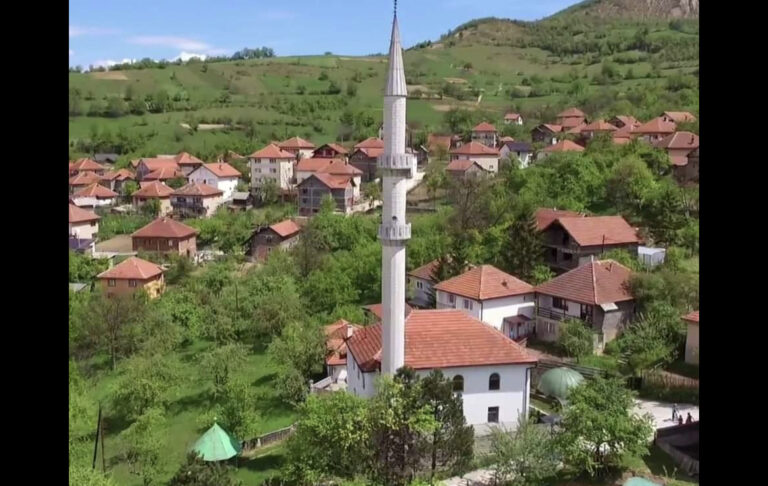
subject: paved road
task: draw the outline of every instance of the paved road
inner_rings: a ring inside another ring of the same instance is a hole
[[[672,415],[673,403],[660,402],[651,400],[637,399],[637,409],[642,413],[649,413],[654,417],[655,428],[662,428],[677,424],[672,421]],[[687,404],[678,404],[678,408],[684,420],[689,412],[695,422],[699,420],[699,410],[698,406]]]

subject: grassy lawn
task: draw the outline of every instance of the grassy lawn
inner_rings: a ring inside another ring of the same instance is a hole
[[[278,474],[280,468],[285,460],[285,446],[282,442],[277,444],[271,445],[259,450],[254,456],[246,458],[245,457],[238,459],[238,467],[234,474],[235,479],[241,481],[244,486],[254,486],[259,485],[265,480]]]
[[[196,341],[179,351],[178,356],[182,363],[183,384],[175,399],[168,407],[166,416],[167,422],[164,438],[166,469],[166,480],[170,477],[184,460],[187,450],[210,425],[201,421],[202,417],[212,409],[209,397],[210,383],[200,365],[200,355],[212,345],[208,342]],[[106,419],[105,451],[107,465],[117,484],[123,486],[138,486],[142,483],[138,476],[131,474],[122,457],[126,447],[119,435],[130,424],[115,415],[109,401],[112,387],[117,383],[121,372],[119,364],[116,373],[102,373],[92,380],[92,396],[104,403]],[[248,358],[246,365],[239,375],[252,383],[261,399],[253,405],[261,415],[260,434],[288,426],[295,421],[295,413],[276,399],[273,390],[274,371],[263,350],[254,350]],[[280,446],[274,446],[259,453],[258,457],[240,463],[237,474],[244,480],[244,484],[260,485],[260,480],[269,476],[280,466],[282,459],[282,450]]]
[[[697,255],[682,261],[681,266],[683,270],[692,273],[699,274],[699,256]]]

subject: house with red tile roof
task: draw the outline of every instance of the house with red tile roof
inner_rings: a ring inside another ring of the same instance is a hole
[[[102,289],[108,297],[132,294],[141,289],[145,290],[150,299],[157,297],[165,291],[165,285],[162,268],[154,263],[135,257],[130,257],[111,268],[97,275],[97,280]]]
[[[93,160],[89,158],[81,158],[70,164],[70,176],[74,176],[80,173],[85,172],[92,172],[98,175],[102,175],[108,170],[104,166]]]
[[[523,119],[522,117],[519,113],[509,112],[505,114],[504,119],[504,123],[507,124],[512,124],[523,125]]]
[[[563,127],[561,125],[553,124],[539,124],[531,130],[531,138],[534,143],[542,143],[546,145],[552,145],[558,142],[563,131]]]
[[[155,173],[161,169],[165,169],[164,173],[172,173],[177,172],[183,174],[181,168],[172,156],[165,156],[167,157],[144,158],[138,159],[135,166],[136,172],[136,177],[138,181],[142,181],[151,173]],[[154,180],[158,179],[157,174],[154,174]]]
[[[476,427],[476,435],[491,422],[513,427],[520,415],[526,416],[528,407],[528,391],[530,387],[530,370],[538,361],[525,348],[503,335],[500,331],[460,310],[450,309],[434,310],[413,310],[405,320],[405,350],[404,363],[422,377],[439,368],[453,383],[453,389],[462,397],[464,414],[468,425]],[[369,397],[375,395],[375,379],[380,374],[382,345],[381,324],[375,324],[354,331],[347,341],[347,389],[358,396]]]
[[[98,232],[98,223],[101,217],[89,210],[83,209],[71,203],[69,205],[69,236],[78,239],[89,240],[93,240]]]
[[[204,218],[212,216],[223,202],[223,192],[218,188],[198,182],[189,182],[189,183],[173,191],[170,196],[170,203],[173,211],[174,217],[185,218]]]
[[[451,162],[458,160],[469,160],[474,161],[484,169],[492,174],[498,173],[499,153],[498,149],[491,147],[479,142],[472,141],[450,151],[450,158]]]
[[[322,158],[339,158],[345,160],[348,154],[349,154],[349,150],[342,146],[338,144],[334,143],[328,143],[321,146],[314,150],[311,157]]]
[[[682,317],[683,320],[687,327],[685,354],[685,362],[688,363],[698,365],[699,363],[699,310],[696,310]]]
[[[370,137],[366,139],[353,146],[355,149],[364,148],[373,148],[384,149],[384,142],[381,138],[375,137]]]
[[[473,160],[461,159],[455,159],[446,166],[446,172],[453,180],[460,180],[469,177],[479,177],[492,174],[477,162]]]
[[[569,270],[590,262],[594,258],[607,251],[614,249],[625,249],[635,256],[641,240],[635,228],[631,227],[621,216],[579,216],[573,217],[568,216],[556,218],[541,230],[545,253],[546,263],[556,272]]]
[[[411,303],[420,308],[428,308],[433,307],[430,303],[432,291],[435,283],[433,276],[438,264],[438,259],[435,259],[406,273],[408,286],[413,289],[413,296]]]
[[[657,117],[649,121],[634,128],[632,131],[633,136],[639,137],[648,142],[656,142],[676,131],[676,125],[673,121],[668,121],[661,117]]]
[[[344,214],[352,213],[352,208],[358,201],[354,194],[359,192],[359,186],[354,175],[336,175],[318,170],[300,182],[297,187],[299,216],[310,216],[319,212],[322,205],[322,201],[326,196],[330,196],[336,204],[336,210]]]
[[[473,142],[477,142],[492,148],[496,148],[498,141],[498,131],[491,123],[483,122],[473,127],[471,134],[471,139]]]
[[[114,170],[106,172],[102,175],[100,183],[111,190],[116,192],[120,192],[124,183],[128,181],[135,181],[136,177],[132,172],[127,169],[121,169],[114,171]]]
[[[313,143],[297,136],[278,143],[279,148],[283,150],[300,156],[300,158],[305,158],[312,157],[312,153],[316,148]]]
[[[248,158],[251,171],[251,187],[256,190],[260,190],[266,184],[273,183],[283,191],[288,191],[293,188],[294,174],[294,167],[298,156],[294,153],[283,149],[277,145],[270,144],[265,147],[251,154]]]
[[[326,345],[328,352],[326,359],[326,371],[328,376],[332,378],[333,382],[346,382],[347,376],[347,342],[354,332],[362,328],[343,319],[340,319],[332,324],[325,326],[324,331],[326,338]]]
[[[189,182],[207,185],[217,189],[222,192],[222,196],[223,200],[229,200],[236,189],[237,185],[242,174],[232,166],[225,162],[217,162],[215,163],[203,164],[191,172],[188,177]]]
[[[159,216],[165,216],[172,212],[172,208],[170,198],[174,190],[170,187],[160,181],[150,181],[134,192],[131,197],[134,208],[138,209],[151,200],[159,200]]]
[[[692,113],[683,111],[679,112],[675,111],[664,111],[660,116],[664,121],[671,122],[675,123],[675,124],[695,122],[697,119]]]
[[[534,288],[533,286],[491,265],[480,265],[450,279],[435,284],[437,309],[459,309],[500,330],[510,339],[523,339],[533,330],[533,315],[535,303]],[[505,319],[522,315],[525,319],[519,319],[521,326],[505,324]]]
[[[573,319],[581,321],[597,335],[597,348],[601,349],[604,344],[614,339],[635,316],[635,301],[630,289],[631,270],[612,260],[589,261],[536,287],[536,334],[539,339],[550,341],[557,340],[560,325],[564,319]]]
[[[69,178],[69,190],[70,194],[74,193],[92,184],[101,182],[101,176],[92,171],[83,171]]]
[[[576,211],[564,210],[559,210],[556,208],[538,208],[534,213],[536,220],[537,228],[538,232],[543,230],[552,222],[558,218],[563,217],[581,217],[585,216],[584,214]]]
[[[582,152],[586,149],[584,147],[570,140],[565,139],[560,141],[553,145],[550,145],[542,149],[537,155],[537,160],[541,160],[555,153],[572,152]]]
[[[689,166],[689,155],[699,148],[699,136],[691,132],[683,131],[678,131],[654,143],[654,146],[667,152],[673,169],[673,173],[678,181],[685,182],[698,179],[698,164]]]
[[[623,127],[619,128],[611,134],[613,142],[616,144],[625,144],[630,143],[633,138],[635,137],[634,132],[635,127],[640,126],[639,125],[624,125]]]
[[[353,150],[349,158],[349,163],[358,169],[363,173],[362,178],[362,182],[369,182],[377,178],[377,159],[384,151],[384,142],[379,138],[375,137],[371,137],[355,145]]]
[[[584,123],[588,123],[585,113],[577,108],[569,108],[558,114],[556,120],[555,124],[561,126],[563,131],[567,130]]]
[[[587,138],[592,138],[596,135],[601,134],[609,134],[616,131],[619,128],[603,120],[597,120],[592,122],[581,127],[580,134]]]
[[[300,184],[313,174],[322,173],[330,175],[351,178],[353,186],[353,197],[359,198],[363,175],[363,171],[342,159],[314,158],[302,159],[296,164],[295,171],[297,184]]]
[[[92,207],[111,206],[115,204],[119,195],[115,192],[97,182],[93,182],[93,183],[73,193],[71,198],[76,206],[83,207]]]
[[[181,152],[173,157],[173,158],[179,166],[183,174],[187,176],[193,171],[204,164],[204,161],[186,152]]]
[[[290,219],[287,219],[268,226],[262,226],[256,229],[252,234],[248,242],[249,250],[249,255],[252,261],[257,261],[261,262],[266,260],[271,252],[277,250],[287,250],[291,248],[299,241],[301,228],[296,222]]]
[[[641,123],[637,119],[630,115],[617,115],[606,121],[610,124],[620,129],[626,126],[633,127],[641,125]]]
[[[435,134],[429,133],[427,139],[427,148],[431,154],[435,154],[439,146],[447,153],[455,146],[453,143],[453,135],[445,135]]]
[[[196,237],[200,231],[163,215],[131,234],[133,251],[145,251],[163,253],[176,253],[183,256],[194,257],[196,253]]]
[[[186,180],[186,177],[178,166],[168,166],[164,167],[161,167],[143,176],[141,182],[159,181],[168,183],[167,182],[173,179],[181,179]]]
[[[368,314],[372,320],[376,322],[380,322],[383,318],[383,306],[382,302],[377,304],[372,304],[364,306],[363,307],[364,312]],[[404,306],[404,314],[407,319],[408,316],[413,310],[413,308],[406,302]]]

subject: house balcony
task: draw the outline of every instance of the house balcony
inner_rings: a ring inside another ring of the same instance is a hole
[[[592,316],[586,315],[578,316],[568,315],[564,310],[547,308],[537,307],[536,312],[536,316],[553,321],[559,322],[569,318],[583,321],[583,322],[591,327],[593,320]]]
[[[190,200],[184,201],[176,200],[171,203],[173,208],[185,209],[200,210],[204,210],[206,209],[202,201],[188,201]]]

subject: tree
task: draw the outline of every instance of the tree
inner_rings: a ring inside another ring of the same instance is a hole
[[[400,368],[394,378],[382,375],[376,385],[377,394],[372,398],[369,407],[369,418],[372,430],[372,466],[369,474],[374,481],[393,486],[403,486],[415,478],[424,457],[424,447],[419,437],[432,434],[437,425],[432,411],[421,399],[420,387],[413,371],[407,368]]]
[[[109,354],[111,359],[111,369],[115,370],[118,356],[124,354],[130,350],[133,339],[132,326],[141,320],[145,309],[144,297],[140,294],[107,297],[100,292],[94,292],[87,307],[87,312],[85,319],[88,334],[92,343]]]
[[[495,480],[500,484],[508,484],[514,486],[536,486],[546,484],[555,474],[560,461],[554,441],[548,427],[537,424],[532,420],[526,420],[520,416],[516,431],[509,431],[502,428],[493,428],[491,438],[491,449],[490,456],[492,460]]]
[[[593,350],[593,345],[592,332],[583,321],[573,318],[568,318],[560,322],[559,328],[558,344],[567,355],[578,358],[584,356],[592,354]]]
[[[161,410],[157,409],[149,409],[121,434],[127,446],[126,458],[132,473],[141,477],[143,486],[149,486],[157,481],[164,471],[162,459],[163,455],[162,445],[163,429],[165,425],[165,419]]]
[[[151,409],[163,410],[166,405],[171,401],[181,380],[180,367],[178,361],[166,356],[158,355],[153,357],[137,356],[126,363],[125,372],[122,378],[115,387],[113,395],[113,401],[116,407],[125,415],[129,417],[139,417]]]
[[[368,200],[372,202],[381,199],[381,187],[379,182],[373,181],[363,185],[362,192]]]
[[[109,267],[109,259],[92,258],[84,255],[81,255],[70,250],[69,255],[69,279],[70,283],[85,282],[91,283],[99,273],[106,271]]]
[[[287,479],[302,485],[317,484],[337,478],[351,478],[359,474],[364,474],[369,462],[370,424],[366,400],[349,393],[333,393],[320,395],[312,395],[300,406],[294,434],[286,442],[287,462],[284,468],[284,472]]]
[[[305,326],[295,322],[289,324],[282,330],[281,334],[270,343],[267,353],[270,360],[276,367],[278,376],[277,384],[283,398],[290,403],[297,404],[303,401],[308,391],[308,380],[314,375],[322,371],[326,354],[325,336],[320,328]],[[287,384],[297,384],[297,378],[301,379],[303,385],[298,391],[294,385],[290,390],[283,387]]]
[[[243,380],[238,379],[229,381],[223,388],[219,402],[215,408],[215,419],[227,430],[240,440],[248,440],[256,436],[259,432],[260,415],[255,407],[256,402],[260,399],[251,385]]]
[[[629,157],[618,162],[613,168],[607,182],[607,196],[620,211],[628,211],[638,214],[643,208],[645,203],[654,192],[656,184],[652,173],[644,161],[637,157]]]
[[[121,187],[121,193],[126,196],[130,196],[141,187],[139,185],[137,182],[129,180],[124,183]]]
[[[153,198],[145,201],[142,205],[140,209],[141,213],[155,219],[160,213],[161,206],[159,198]]]
[[[187,184],[187,180],[183,177],[176,177],[178,178],[169,179],[166,183],[168,186],[174,189],[177,189]]]
[[[266,179],[260,186],[257,191],[258,198],[261,204],[267,205],[274,204],[278,199],[280,195],[280,188],[277,183],[274,179]]]
[[[242,482],[232,479],[230,471],[232,468],[223,463],[217,462],[206,462],[194,452],[189,452],[186,461],[180,468],[172,478],[168,484],[170,486],[242,486]]]
[[[529,282],[533,285],[538,285],[548,281],[555,277],[555,273],[545,264],[540,264],[535,266],[531,275]]]
[[[297,243],[292,249],[291,253],[299,269],[299,276],[305,278],[309,276],[311,272],[322,265],[324,255],[330,250],[328,243],[323,236],[318,224],[317,215],[305,226]]]
[[[430,479],[434,480],[437,470],[461,471],[470,464],[473,453],[474,437],[474,431],[472,427],[466,425],[466,420],[463,413],[463,402],[461,396],[453,393],[453,381],[444,376],[440,370],[433,370],[428,376],[421,380],[421,400],[431,412],[436,425],[431,434],[425,435],[422,440],[430,462]]]
[[[628,456],[642,456],[648,454],[649,441],[652,437],[653,431],[652,419],[648,416],[640,417],[634,411],[634,397],[632,392],[624,387],[620,378],[608,379],[597,377],[582,383],[568,392],[568,404],[564,411],[562,422],[562,430],[558,433],[557,441],[564,455],[564,462],[579,471],[593,476],[602,475],[612,469],[620,468],[624,458]]]
[[[215,347],[203,355],[201,361],[201,366],[212,379],[214,392],[214,398],[218,397],[222,392],[231,379],[231,375],[242,368],[247,358],[247,349],[245,345],[238,343],[233,343]]]
[[[525,281],[532,281],[537,266],[543,264],[543,244],[541,234],[538,230],[535,215],[531,208],[522,211],[512,223],[508,231],[508,237],[502,255],[503,269],[513,275]]]
[[[680,313],[673,307],[665,303],[659,303],[654,305],[646,312],[640,315],[638,319],[625,329],[621,336],[616,341],[616,346],[631,373],[636,375],[642,370],[650,369],[656,366],[669,364],[677,358],[685,343],[686,328],[680,319]]]
[[[321,200],[319,213],[323,213],[327,214],[335,212],[337,209],[337,205],[334,199],[330,194],[326,194]]]

